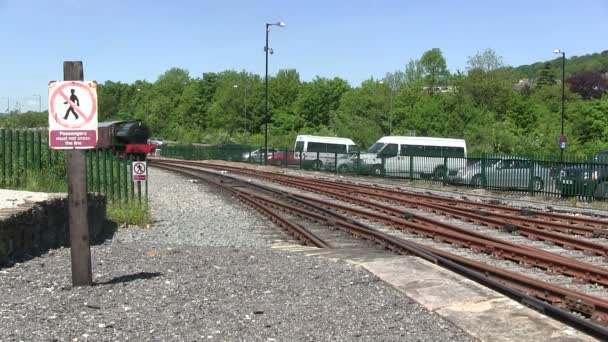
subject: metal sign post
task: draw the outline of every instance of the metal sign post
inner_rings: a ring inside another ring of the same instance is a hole
[[[65,152],[67,161],[68,201],[69,227],[71,258],[72,282],[73,286],[92,285],[91,255],[89,234],[86,171],[86,157],[84,149],[89,148],[94,148],[97,138],[97,118],[96,93],[92,94],[85,91],[83,84],[83,65],[81,61],[66,61],[63,66],[64,72],[64,81],[81,81],[79,82],[51,82],[49,86],[49,146],[53,149],[69,149]]]

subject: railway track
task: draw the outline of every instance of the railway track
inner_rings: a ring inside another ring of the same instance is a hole
[[[203,164],[207,167],[241,173],[265,179],[269,181],[321,194],[326,194],[344,201],[373,209],[389,215],[404,218],[405,220],[383,218],[379,216],[373,218],[387,224],[403,226],[419,234],[443,240],[464,247],[490,254],[496,257],[504,258],[575,277],[579,281],[592,282],[608,286],[608,271],[603,268],[596,267],[551,253],[547,253],[537,248],[530,248],[491,238],[486,235],[473,232],[469,230],[428,218],[423,215],[418,215],[387,205],[370,202],[365,193],[351,187],[342,188],[338,183],[322,181],[317,184],[317,180],[303,177],[293,177],[210,164]],[[459,218],[513,233],[517,233],[532,240],[543,240],[557,245],[580,250],[605,257],[607,252],[606,245],[596,242],[579,239],[565,235],[516,225],[510,222],[500,221],[477,214],[457,215],[451,213],[446,216]],[[450,213],[450,207],[441,210],[435,209],[434,212]],[[202,165],[197,162],[181,162],[184,165]],[[426,225],[428,229],[423,229],[419,224]],[[517,253],[523,249],[528,253]],[[408,204],[414,200],[407,200]]]
[[[303,218],[342,230],[359,237],[379,244],[386,248],[399,253],[414,254],[462,273],[466,273],[475,279],[503,292],[516,291],[511,295],[546,312],[562,317],[569,317],[570,323],[594,334],[606,334],[606,328],[561,311],[565,309],[601,322],[608,322],[608,301],[498,268],[441,250],[404,240],[370,227],[351,217],[356,217],[381,223],[388,226],[482,252],[498,257],[529,264],[572,276],[578,279],[608,286],[608,272],[604,269],[530,247],[516,245],[478,234],[464,231],[457,227],[401,211],[385,203],[374,203],[355,194],[353,189],[332,187],[332,184],[322,184],[325,188],[323,194],[341,201],[367,208],[366,210],[313,197],[289,193],[249,182],[225,175],[218,176],[217,172],[199,169],[203,167],[218,170],[229,170],[250,176],[261,177],[279,183],[288,183],[284,176],[260,174],[236,168],[193,162],[152,160],[152,165],[195,177],[216,180],[206,182],[225,188],[269,217],[281,216],[276,212],[287,213],[293,217]],[[302,225],[296,228],[277,218],[272,219],[300,239],[327,249],[330,245],[310,232],[301,232]],[[288,186],[306,187],[298,180]],[[317,188],[308,187],[307,191],[322,192]]]

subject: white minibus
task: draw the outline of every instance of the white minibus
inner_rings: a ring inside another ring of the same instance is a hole
[[[299,135],[296,137],[295,148],[295,159],[299,160],[301,153],[302,163],[302,167],[311,167],[314,169],[319,170],[323,168],[324,164],[329,162],[333,163],[336,155],[340,156],[347,154],[358,153],[358,146],[349,138],[332,137],[305,135]]]
[[[461,139],[438,138],[433,137],[391,136],[387,136],[382,138],[369,148],[368,153],[362,154],[360,163],[363,170],[375,175],[383,175],[401,177],[414,176],[418,178],[422,178],[431,176],[436,179],[445,177],[448,169],[454,169],[465,166],[467,153],[465,140]]]

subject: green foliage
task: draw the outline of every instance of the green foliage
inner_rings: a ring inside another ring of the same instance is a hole
[[[608,72],[608,50],[598,53],[581,56],[573,56],[566,59],[566,77],[587,71],[598,72]],[[523,65],[515,68],[515,71],[520,78],[536,79],[541,75],[541,71],[545,68],[545,62],[540,62],[529,65]],[[548,62],[553,69],[557,70],[561,70],[562,60],[561,56]]]
[[[424,71],[425,80],[428,86],[432,88],[437,85],[442,85],[446,84],[449,76],[449,72],[447,68],[447,64],[445,59],[440,49],[438,48],[433,48],[423,54],[420,60],[420,63]]]
[[[109,219],[119,224],[136,225],[140,227],[145,227],[152,222],[149,210],[143,206],[133,203],[126,204],[114,203],[108,203],[107,214]]]
[[[292,147],[297,134],[333,135],[350,137],[363,147],[368,147],[384,134],[405,135],[409,134],[466,138],[470,152],[529,154],[539,152],[560,155],[557,138],[561,132],[561,58],[528,66],[508,67],[493,49],[485,49],[469,57],[466,72],[450,73],[441,49],[435,48],[406,63],[401,70],[386,73],[381,80],[370,78],[354,88],[341,78],[316,78],[309,82],[303,82],[295,69],[281,70],[269,79],[269,113],[266,117],[265,83],[263,77],[244,71],[209,72],[196,77],[183,69],[173,68],[165,72],[155,82],[137,81],[132,84],[108,81],[98,86],[100,120],[140,119],[148,122],[154,136],[185,143],[264,145],[264,123],[268,122],[269,144],[278,147]],[[569,78],[565,90],[564,132],[569,137],[566,155],[583,156],[608,146],[608,108],[604,74],[608,69],[608,50],[599,54],[568,58],[565,72]],[[10,128],[47,126],[47,113],[30,113],[0,117],[0,126]],[[58,169],[50,172],[58,177],[64,176],[64,170]],[[523,76],[531,79],[520,84]]]
[[[48,127],[48,112],[27,112],[25,113],[13,113],[8,115],[0,116],[0,127],[7,128],[15,129],[20,128],[31,128]]]

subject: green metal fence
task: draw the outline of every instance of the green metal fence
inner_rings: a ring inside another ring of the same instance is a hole
[[[538,155],[533,156],[479,155],[460,156],[448,153],[422,154],[399,154],[343,153],[297,152],[292,149],[268,147],[266,164],[276,166],[309,169],[336,173],[395,178],[482,189],[514,192],[532,196],[571,197],[584,200],[608,200],[608,159],[567,157],[562,161]],[[264,147],[238,145],[196,146],[186,145],[164,146],[160,154],[164,157],[193,160],[225,160],[264,164]]]
[[[18,189],[27,188],[29,184],[35,181],[44,183],[54,189],[67,189],[66,180],[67,174],[66,163],[63,151],[57,150],[49,150],[48,145],[48,134],[46,129],[21,129],[17,130],[0,128],[0,186],[4,188],[11,188]],[[131,176],[131,162],[143,157],[130,155],[122,155],[119,151],[107,149],[86,150],[87,160],[86,164],[87,180],[87,187],[89,192],[105,193],[109,201],[119,201],[125,203],[147,203],[148,183],[144,183],[143,190],[141,184],[133,182]]]

